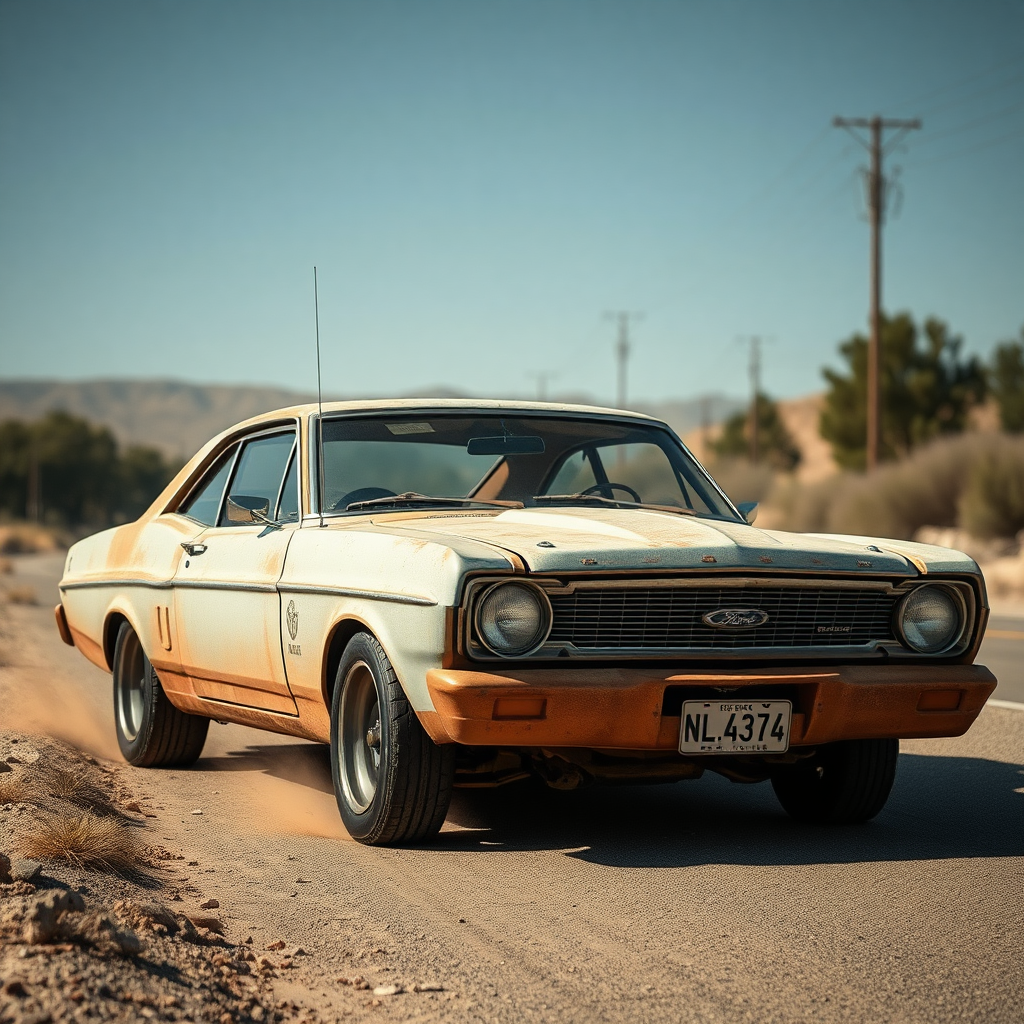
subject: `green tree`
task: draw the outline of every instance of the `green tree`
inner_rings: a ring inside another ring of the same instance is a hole
[[[1007,341],[997,346],[990,374],[992,392],[998,404],[1002,428],[1008,432],[1019,433],[1024,431],[1024,327],[1021,327],[1021,341]]]
[[[961,359],[962,338],[951,336],[946,324],[935,318],[926,319],[922,337],[909,314],[902,313],[892,318],[883,318],[881,329],[881,454],[883,459],[905,457],[913,448],[940,435],[962,432],[971,408],[986,396],[985,371],[976,357]],[[863,470],[866,462],[866,392],[868,339],[858,333],[840,345],[840,352],[849,367],[847,375],[827,367],[823,372],[829,386],[820,420],[820,435],[831,444],[836,462],[844,468]]]
[[[121,457],[119,467],[116,498],[112,505],[112,518],[121,521],[132,521],[144,512],[172,478],[180,467],[180,463],[166,460],[158,450],[144,446],[130,446]]]
[[[787,471],[794,469],[800,461],[801,453],[788,431],[779,413],[777,405],[764,393],[758,395],[758,445],[759,457],[776,469]],[[750,417],[748,412],[737,412],[724,423],[721,436],[710,446],[718,457],[748,458],[750,450],[750,439],[749,435]]]
[[[38,497],[39,513],[44,521],[70,525],[104,526],[137,517],[154,499],[176,470],[155,448],[132,447],[122,456],[110,430],[64,412],[52,412],[40,421],[27,424],[13,419],[0,424],[0,513],[10,518],[28,517],[33,497]],[[34,495],[29,494],[35,477]]]

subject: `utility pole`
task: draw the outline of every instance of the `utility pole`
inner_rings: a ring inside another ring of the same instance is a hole
[[[701,423],[701,460],[707,461],[709,457],[710,443],[711,415],[711,407],[712,399],[710,395],[703,395],[700,399]]]
[[[888,119],[877,116],[870,118],[834,118],[832,126],[846,130],[870,152],[870,168],[867,173],[868,210],[871,228],[870,317],[870,334],[867,373],[867,416],[866,460],[869,473],[876,469],[879,461],[881,417],[880,387],[881,250],[881,238],[885,209],[887,184],[883,171],[883,159],[910,131],[922,128],[920,119]],[[893,130],[897,133],[884,143],[885,130]],[[868,129],[870,138],[866,139],[854,129]]]
[[[759,396],[761,388],[761,360],[760,337],[753,335],[750,339],[750,348],[749,371],[751,386],[751,401],[748,416],[748,429],[749,457],[752,464],[756,464],[759,457]]]
[[[639,312],[619,311],[609,311],[604,314],[605,320],[615,320],[618,324],[618,335],[616,344],[617,370],[617,390],[616,407],[622,409],[626,408],[627,392],[627,364],[631,349],[630,337],[629,333],[631,320],[638,321],[643,320],[644,314]]]
[[[548,391],[547,387],[548,381],[557,377],[559,373],[552,371],[538,371],[527,374],[537,381],[537,400],[543,402],[547,401],[548,397]]]
[[[29,467],[27,487],[26,517],[30,522],[39,523],[41,518],[41,468],[39,464],[37,439],[30,435],[29,446]]]

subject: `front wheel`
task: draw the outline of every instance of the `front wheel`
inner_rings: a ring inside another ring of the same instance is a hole
[[[866,821],[877,815],[886,803],[894,782],[900,743],[897,739],[870,739],[839,742],[822,746],[812,757],[795,765],[781,767],[774,772],[771,778],[773,788],[782,806],[790,816],[800,821],[819,824],[848,824]]]
[[[354,636],[344,651],[336,678],[331,709],[331,756],[333,784],[342,820],[353,838],[368,845],[415,843],[437,833],[443,824],[451,798],[454,775],[454,746],[436,746],[424,730],[404,694],[385,652],[375,638],[364,632]]]
[[[113,692],[116,730],[120,750],[129,763],[142,767],[171,766],[187,766],[193,764],[200,755],[208,733],[209,719],[179,711],[168,699],[135,631],[127,622],[122,622],[116,639],[113,663]]]

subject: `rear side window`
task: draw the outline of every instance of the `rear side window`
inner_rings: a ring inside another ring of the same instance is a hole
[[[267,516],[273,516],[294,443],[294,432],[290,432],[261,437],[248,442],[243,446],[228,493],[231,497],[257,498],[266,500]],[[219,525],[224,526],[240,525],[228,521],[226,510],[222,510]]]
[[[233,444],[217,461],[200,481],[185,501],[179,507],[177,511],[207,526],[213,526],[217,519],[227,478],[238,446]]]

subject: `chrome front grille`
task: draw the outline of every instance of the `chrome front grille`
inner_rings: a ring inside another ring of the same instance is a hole
[[[729,650],[784,647],[794,648],[863,646],[875,641],[895,641],[892,624],[896,595],[887,590],[863,588],[809,587],[693,587],[612,587],[578,588],[566,594],[550,593],[554,624],[546,645],[567,645],[586,650]],[[759,609],[769,615],[764,625],[742,630],[717,629],[704,624],[701,616],[722,608]]]

